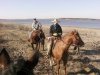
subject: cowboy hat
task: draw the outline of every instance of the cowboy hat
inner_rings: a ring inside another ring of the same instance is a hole
[[[55,19],[51,22],[56,23],[61,22],[57,20],[59,19]]]

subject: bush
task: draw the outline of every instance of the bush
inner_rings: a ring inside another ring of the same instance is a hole
[[[32,29],[29,27],[24,25],[20,25],[18,26],[19,30],[30,31]]]

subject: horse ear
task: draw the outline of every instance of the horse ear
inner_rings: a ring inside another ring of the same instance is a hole
[[[75,35],[78,33],[78,30],[74,29],[74,31],[73,31]]]
[[[72,31],[76,33],[79,32],[75,29]]]
[[[0,53],[0,64],[4,66],[5,67],[9,66],[10,62],[11,62],[10,57],[8,53],[5,48],[3,48]]]
[[[71,34],[74,35],[74,31],[71,31]]]
[[[36,50],[35,53],[33,53],[32,57],[26,61],[27,64],[25,65],[31,65],[29,67],[33,69],[34,69],[34,67],[38,64],[39,60],[39,54],[40,56],[39,51],[40,50]]]

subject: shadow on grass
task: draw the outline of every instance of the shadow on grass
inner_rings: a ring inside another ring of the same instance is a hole
[[[80,74],[85,75],[91,75],[89,74],[94,75],[100,75],[100,70],[96,68],[92,65],[90,65],[88,66],[89,70],[90,71],[85,71],[87,70],[83,69],[77,72],[69,72],[68,75],[75,75],[79,74],[82,75]]]
[[[100,48],[96,48],[98,49],[90,50],[83,50],[85,49],[81,50],[80,49],[80,53],[84,55],[100,55]],[[76,50],[73,50],[73,52],[70,52],[70,55],[75,55],[76,54]]]
[[[100,50],[82,50],[82,54],[87,55],[100,55]]]

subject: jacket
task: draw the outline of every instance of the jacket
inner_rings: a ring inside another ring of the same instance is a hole
[[[35,30],[41,29],[42,25],[41,26],[40,22],[36,21],[38,22],[33,22],[32,25],[32,29],[37,29]]]
[[[58,36],[60,32],[60,35],[62,35],[62,28],[61,27],[57,22],[55,26],[54,24],[50,26],[50,35],[54,35],[52,34],[57,33]]]

